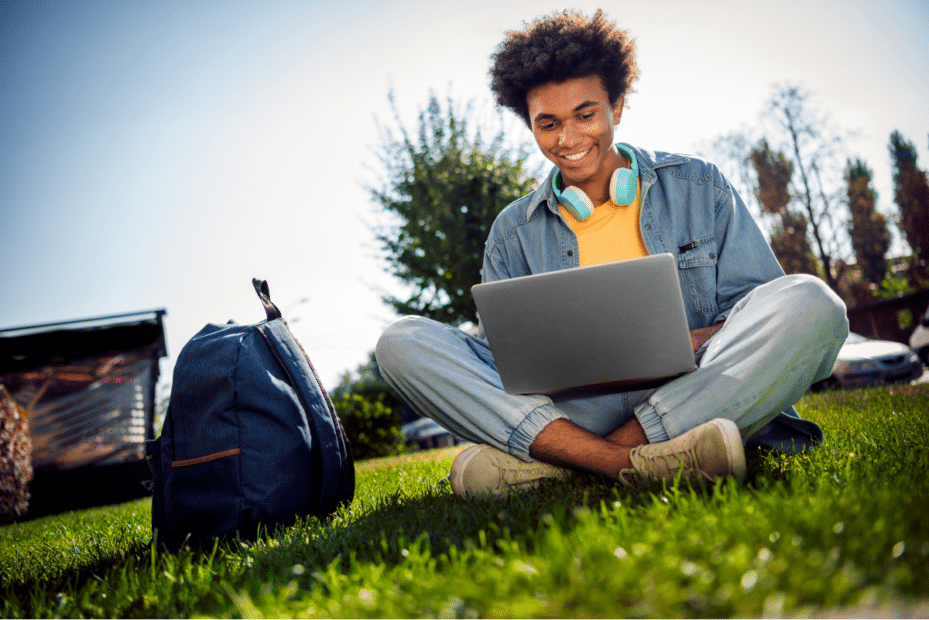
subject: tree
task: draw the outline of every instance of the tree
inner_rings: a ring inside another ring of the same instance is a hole
[[[757,184],[756,192],[764,213],[780,215],[786,211],[790,200],[789,186],[793,173],[793,165],[782,152],[773,152],[765,139],[762,139],[749,156],[756,174]]]
[[[899,131],[894,131],[890,137],[889,149],[893,166],[894,198],[900,210],[898,224],[917,257],[917,261],[924,267],[929,258],[929,183],[926,172],[917,168],[917,152],[914,144],[905,139]]]
[[[403,407],[400,397],[381,377],[373,351],[367,363],[359,366],[354,374],[347,372],[343,375],[338,386],[330,392],[331,399],[348,437],[355,457],[361,459],[399,454],[405,450],[405,438],[401,430],[407,408]]]
[[[810,93],[797,86],[775,86],[762,115],[763,123],[721,136],[712,142],[711,151],[748,203],[756,205],[761,227],[769,233],[772,248],[787,273],[812,273],[824,278],[833,290],[839,291],[844,268],[843,254],[849,254],[845,223],[840,157],[845,137],[834,128],[827,114],[820,112],[812,103]]]
[[[381,143],[378,157],[385,173],[382,188],[368,188],[373,199],[390,218],[390,222],[375,231],[390,273],[410,286],[413,292],[405,299],[385,295],[384,301],[401,314],[416,314],[454,325],[476,321],[476,310],[470,292],[471,286],[480,280],[484,246],[492,222],[504,207],[533,188],[536,182],[526,170],[526,161],[530,152],[526,145],[508,149],[502,129],[487,143],[479,130],[472,132],[467,121],[473,106],[469,104],[462,109],[449,99],[444,110],[435,95],[431,94],[426,109],[420,111],[415,140],[399,119],[392,92],[389,96],[399,134],[379,125]]]
[[[740,195],[749,207],[757,207],[756,212],[763,209],[757,202],[757,188],[756,177],[751,159],[752,151],[756,148],[759,141],[751,128],[743,128],[717,137],[703,149],[705,157],[716,164]]]
[[[816,258],[811,251],[807,234],[808,222],[802,213],[791,211],[785,211],[781,218],[780,223],[776,224],[772,230],[770,242],[771,248],[786,274],[797,274],[804,273],[814,275],[818,275]]]
[[[853,161],[848,159],[845,175],[847,186],[847,199],[851,217],[849,229],[853,249],[864,280],[878,286],[887,274],[886,254],[890,245],[890,234],[885,217],[876,210],[877,193],[871,186],[873,173],[863,160],[857,159]]]
[[[777,217],[779,221],[771,232],[771,246],[785,272],[789,274],[802,273],[817,274],[816,259],[812,253],[807,235],[808,221],[803,215],[788,208],[791,198],[789,187],[793,173],[793,163],[781,152],[772,151],[766,140],[762,139],[749,155],[749,159],[755,172],[756,184],[755,192],[763,212]]]
[[[838,234],[840,229],[833,221],[842,204],[836,191],[831,196],[829,190],[840,185],[832,177],[838,177],[839,167],[835,159],[843,144],[843,138],[830,128],[829,118],[815,109],[810,102],[811,94],[798,87],[787,85],[778,88],[768,103],[766,117],[773,121],[778,130],[778,150],[786,154],[793,166],[795,177],[795,188],[792,194],[799,203],[809,227],[809,235],[821,265],[822,275],[833,290],[838,290],[838,275],[835,266],[838,250]]]

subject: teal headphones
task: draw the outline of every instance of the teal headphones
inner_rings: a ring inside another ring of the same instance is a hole
[[[638,166],[634,153],[624,145],[618,143],[614,145],[627,156],[631,163],[631,168],[618,168],[611,177],[609,194],[612,201],[619,206],[633,204],[636,195],[638,174]],[[572,186],[560,191],[558,187],[562,171],[556,169],[555,173],[552,178],[552,189],[559,203],[564,205],[574,218],[580,221],[584,221],[592,215],[595,208],[590,198],[579,188]]]

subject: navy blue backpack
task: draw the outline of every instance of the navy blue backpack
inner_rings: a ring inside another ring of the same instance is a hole
[[[208,324],[183,347],[175,366],[169,406],[160,437],[146,442],[146,454],[153,473],[152,525],[159,541],[175,547],[186,542],[197,547],[237,535],[246,540],[254,540],[261,529],[294,523],[299,516],[325,517],[354,497],[354,464],[347,438],[328,396],[301,346],[292,336],[277,307],[271,302],[267,282],[252,281],[266,311],[267,320],[252,326]]]

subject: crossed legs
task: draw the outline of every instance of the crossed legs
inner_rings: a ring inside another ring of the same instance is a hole
[[[539,461],[599,473],[617,480],[632,464],[634,447],[665,442],[719,417],[735,421],[743,440],[799,399],[811,383],[828,374],[848,329],[844,305],[820,280],[806,276],[786,276],[755,289],[734,308],[724,326],[710,341],[698,369],[649,393],[607,395],[601,398],[555,403],[543,396],[519,396],[505,394],[486,343],[442,324],[410,316],[393,323],[378,342],[376,354],[383,375],[419,413],[431,417],[457,435],[478,443],[486,443],[525,461]]]
[[[558,466],[585,470],[618,480],[622,470],[632,468],[630,457],[631,449],[648,443],[647,437],[637,419],[632,418],[608,435],[602,437],[580,427],[566,419],[556,419],[543,428],[529,447],[529,455],[535,459]]]

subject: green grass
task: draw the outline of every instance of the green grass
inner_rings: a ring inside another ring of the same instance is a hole
[[[798,408],[825,428],[826,444],[811,453],[793,456],[750,454],[749,481],[741,486],[729,481],[701,490],[660,486],[630,490],[591,476],[567,483],[553,482],[505,500],[463,501],[454,497],[445,481],[455,450],[358,463],[356,501],[327,524],[313,519],[278,531],[259,543],[237,543],[203,552],[168,553],[149,544],[149,500],[45,518],[0,528],[0,614],[6,617],[151,617],[192,616],[289,617],[550,616],[728,617],[839,614],[850,608],[926,614],[929,577],[929,450],[929,385],[807,395]]]

